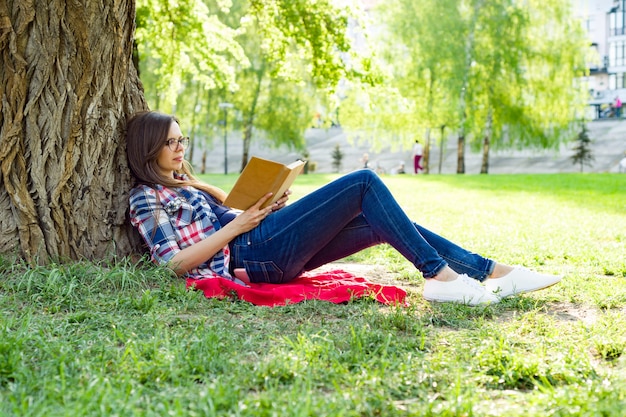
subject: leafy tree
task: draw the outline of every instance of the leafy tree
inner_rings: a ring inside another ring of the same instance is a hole
[[[518,2],[511,0],[490,0],[483,3],[478,22],[481,29],[477,34],[477,45],[472,72],[474,79],[470,89],[471,103],[474,113],[471,125],[472,148],[476,149],[482,145],[483,155],[481,173],[487,173],[490,147],[554,148],[570,138],[573,124],[583,111],[585,105],[586,93],[580,80],[586,73],[586,38],[581,26],[572,16],[570,2],[561,0]]]
[[[293,59],[289,62],[276,62],[267,49],[263,47],[259,24],[256,20],[252,19],[246,24],[245,31],[240,40],[250,58],[250,65],[239,70],[236,79],[238,89],[237,93],[232,94],[230,99],[241,112],[241,119],[239,126],[243,131],[243,150],[241,170],[245,167],[249,158],[249,150],[254,136],[264,138],[273,146],[286,145],[291,148],[300,149],[304,146],[304,131],[309,122],[315,95],[315,89],[307,76],[303,62]],[[281,66],[289,67],[287,72],[280,71]]]
[[[246,21],[243,44],[252,64],[240,72],[236,82],[242,87],[236,99],[243,112],[244,151],[241,170],[249,159],[249,149],[254,130],[272,138],[271,143],[276,146],[285,145],[302,150],[304,145],[304,131],[309,125],[315,104],[318,100],[317,91],[333,90],[341,79],[366,77],[366,72],[360,73],[354,69],[361,67],[354,58],[348,67],[343,55],[351,51],[347,32],[349,19],[354,13],[351,9],[334,7],[332,2],[325,0],[313,2],[305,0],[276,0],[270,2],[250,1],[250,7],[255,18]],[[275,24],[282,34],[277,36]],[[245,88],[246,94],[240,94]]]
[[[458,58],[463,52],[463,44],[457,40],[464,38],[464,29],[459,23],[460,18],[457,0],[445,0],[434,2],[427,0],[398,0],[392,3],[393,7],[385,8],[387,15],[386,20],[392,38],[387,42],[396,43],[402,47],[392,49],[393,53],[387,55],[388,61],[400,63],[394,67],[394,78],[398,89],[403,97],[408,99],[414,104],[406,109],[412,112],[406,116],[410,123],[408,129],[418,134],[425,132],[424,161],[425,173],[429,172],[431,132],[445,125],[452,127],[458,124],[459,119],[456,110],[460,97],[449,94],[450,91],[460,91],[462,82],[462,63]],[[439,146],[444,146],[440,140]]]
[[[193,143],[203,146],[212,141],[215,134],[215,126],[222,117],[217,110],[219,102],[231,102],[238,117],[228,125],[243,132],[243,154],[241,170],[247,162],[252,137],[265,137],[272,146],[286,145],[298,149],[303,145],[304,132],[316,101],[316,90],[333,88],[341,78],[362,76],[347,66],[342,57],[351,51],[346,33],[348,18],[352,13],[350,7],[339,8],[327,0],[314,2],[304,1],[266,0],[242,1],[231,3],[215,0],[205,0],[204,6],[192,6],[198,11],[195,17],[179,17],[192,30],[211,28],[204,36],[211,40],[213,25],[206,24],[215,21],[227,28],[224,32],[235,47],[226,41],[219,55],[230,64],[229,73],[223,68],[214,75],[198,77],[207,66],[202,59],[205,55],[202,50],[198,51],[193,43],[182,49],[183,57],[190,67],[186,72],[190,77],[174,77],[184,83],[156,81],[153,75],[145,84],[147,90],[158,92],[150,95],[162,100],[163,87],[175,92],[166,101],[156,101],[178,113],[186,126],[196,128],[198,139]],[[145,39],[152,39],[151,48],[144,47],[141,62],[145,62],[151,68],[141,73],[160,73],[169,66],[160,64],[171,58],[163,47],[158,46],[163,25],[149,23]],[[151,17],[163,8],[154,7],[164,0],[140,0],[150,2],[146,20],[174,22],[168,15]],[[201,89],[208,90],[207,100],[191,100]],[[197,113],[202,126],[186,118]],[[198,3],[202,0],[184,0],[188,3]],[[197,46],[204,48],[201,42]]]
[[[164,107],[176,104],[176,98],[187,80],[192,80],[208,89],[213,89],[227,85],[233,85],[235,80],[235,64],[247,65],[248,60],[243,49],[236,39],[240,33],[221,21],[202,0],[137,0],[137,25],[136,38],[140,60],[151,60],[155,65],[151,67],[152,71],[142,73],[142,77],[148,75],[155,86],[148,98],[152,97],[157,107],[163,107],[169,112],[173,109]],[[227,11],[227,2],[222,0],[216,2],[215,6]]]
[[[526,12],[512,0],[491,0],[475,3],[474,24],[475,30],[471,62],[467,67],[468,83],[467,106],[470,110],[470,117],[465,124],[472,148],[477,149],[481,146],[483,155],[481,173],[487,173],[489,165],[489,153],[493,145],[498,144],[507,128],[521,122],[522,127],[528,122],[520,108],[525,82],[523,76],[525,49],[524,30],[529,24]],[[461,162],[456,172],[464,172]]]
[[[426,132],[425,163],[427,162],[431,131],[442,126],[458,131],[457,172],[465,172],[464,165],[466,142],[476,149],[483,148],[483,172],[487,173],[490,148],[523,147],[551,148],[570,139],[573,120],[579,117],[584,105],[585,95],[581,83],[576,82],[585,72],[585,38],[579,23],[572,17],[569,0],[533,0],[525,2],[510,0],[392,0],[384,3],[377,15],[383,18],[381,55],[388,63],[389,82],[384,87],[398,94],[370,95],[369,109],[385,108],[390,110],[373,112],[373,118],[389,132]],[[394,140],[394,134],[388,133],[385,137],[388,142]],[[379,115],[386,118],[386,122],[376,120]],[[407,147],[405,134],[400,139]]]
[[[574,153],[571,158],[574,164],[580,164],[580,171],[583,172],[584,166],[586,164],[591,166],[595,158],[592,153],[591,146],[592,141],[589,136],[586,124],[582,123],[581,129],[576,139],[576,143],[573,149]]]
[[[183,0],[175,3],[167,0],[138,0],[137,25],[138,58],[141,77],[145,90],[146,99],[152,108],[176,114],[192,139],[188,155],[189,161],[194,161],[198,150],[203,153],[201,171],[205,171],[206,152],[216,137],[221,137],[224,114],[218,104],[229,99],[229,92],[236,90],[236,80],[237,68],[249,66],[249,61],[238,39],[242,32],[237,28],[236,19],[231,18],[231,9],[241,10],[240,1],[233,5],[225,1]]]

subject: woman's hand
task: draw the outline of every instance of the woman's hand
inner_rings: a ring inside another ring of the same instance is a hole
[[[289,195],[292,193],[291,190],[287,190],[280,199],[275,202],[271,207],[272,211],[276,211],[284,207],[289,198]]]
[[[230,224],[237,228],[237,234],[241,234],[253,229],[260,224],[262,220],[266,218],[273,210],[275,208],[276,204],[263,208],[260,207],[272,196],[272,193],[268,193],[263,197],[253,206],[239,214]]]
[[[268,193],[264,197],[260,198],[256,204],[239,214],[231,221],[212,235],[205,239],[178,252],[171,260],[173,267],[177,274],[182,275],[191,269],[196,267],[216,253],[237,236],[253,229],[259,225],[270,213],[283,207],[288,199],[288,195],[292,193],[288,190],[276,203],[265,208],[260,208],[267,200],[271,198],[272,193]]]
[[[269,193],[257,201],[256,204],[240,214],[222,228],[206,238],[179,251],[170,261],[177,274],[182,275],[191,269],[196,267],[214,255],[237,236],[251,230],[260,224],[262,220],[272,212],[272,206],[264,208],[260,208],[273,194]]]

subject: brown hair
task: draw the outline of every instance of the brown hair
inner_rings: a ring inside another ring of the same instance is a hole
[[[188,180],[180,180],[162,175],[157,164],[157,158],[165,145],[172,122],[178,123],[177,117],[153,111],[145,111],[134,114],[128,121],[126,128],[126,145],[128,161],[132,174],[139,184],[151,185],[158,184],[171,188],[186,186],[192,186],[208,193],[214,197],[220,202],[224,201],[226,194],[223,190],[200,181],[192,174],[190,164],[185,160],[182,169],[177,173],[186,175]]]

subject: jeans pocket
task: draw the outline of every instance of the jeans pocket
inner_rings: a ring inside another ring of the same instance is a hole
[[[278,284],[283,282],[284,274],[282,270],[272,261],[244,261],[244,265],[246,272],[247,272],[251,282],[262,283],[271,283]]]

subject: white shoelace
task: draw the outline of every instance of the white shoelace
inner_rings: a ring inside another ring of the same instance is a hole
[[[473,288],[482,292],[484,292],[485,288],[476,280],[472,278],[465,274],[460,274],[459,277],[464,283]]]

